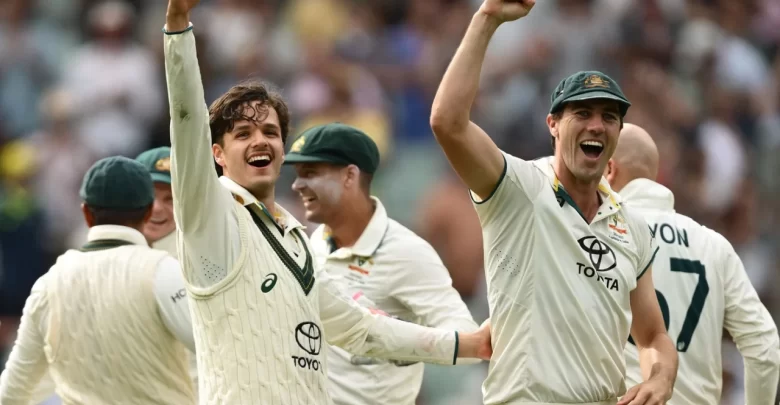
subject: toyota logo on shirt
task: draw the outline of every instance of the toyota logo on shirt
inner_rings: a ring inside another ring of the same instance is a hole
[[[586,236],[579,239],[578,242],[581,249],[588,254],[589,258],[594,270],[598,272],[605,272],[614,269],[616,266],[616,257],[612,249],[605,243],[601,241],[594,236]]]
[[[312,322],[305,322],[298,324],[295,330],[295,336],[298,346],[304,351],[310,355],[317,355],[320,353],[322,344],[321,339],[322,336],[321,331],[318,325]]]

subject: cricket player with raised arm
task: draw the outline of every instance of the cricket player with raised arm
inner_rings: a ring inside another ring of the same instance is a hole
[[[613,188],[621,194],[627,206],[644,216],[660,246],[654,265],[653,280],[666,327],[679,352],[679,373],[670,404],[720,404],[722,388],[722,332],[725,326],[744,358],[745,400],[746,405],[774,405],[780,376],[780,341],[775,323],[756,293],[735,250],[723,236],[685,216],[675,213],[674,196],[670,190],[655,181],[659,165],[658,150],[650,135],[640,127],[625,123],[614,155],[609,163],[606,176]],[[638,352],[633,342],[626,345],[627,381],[637,384],[642,380]]]
[[[345,293],[323,271],[316,275],[310,245],[300,223],[274,201],[275,184],[284,158],[284,141],[289,131],[289,112],[282,98],[259,83],[236,85],[206,108],[189,12],[197,0],[169,0],[165,31],[165,61],[171,121],[171,171],[180,258],[191,300],[199,379],[199,400],[208,404],[329,404],[326,351],[321,350],[324,341],[363,356],[454,365],[457,357],[489,358],[491,352],[489,327],[472,333],[427,328],[370,312]],[[218,178],[214,170],[215,160],[225,175]]]
[[[173,258],[178,258],[175,222],[173,212],[173,197],[171,184],[170,163],[170,147],[158,147],[143,152],[135,158],[146,167],[151,174],[154,184],[155,198],[151,217],[142,231],[153,248],[167,251]]]
[[[623,204],[601,177],[617,143],[622,121],[630,105],[615,81],[599,71],[578,72],[562,80],[551,95],[551,107],[546,121],[553,140],[554,156],[529,162],[502,152],[483,130],[470,121],[470,109],[477,92],[481,67],[490,38],[502,23],[527,16],[534,1],[485,0],[473,17],[460,46],[444,76],[433,103],[431,125],[436,138],[459,177],[468,185],[483,231],[486,276],[494,352],[483,388],[484,404],[544,404],[659,405],[671,397],[677,370],[677,353],[665,329],[653,285],[651,265],[658,248],[645,221]],[[630,332],[640,349],[646,380],[626,392],[624,348]]]
[[[299,195],[303,203],[307,221],[321,224],[311,236],[312,252],[321,270],[343,280],[349,294],[368,307],[380,310],[394,317],[418,324],[452,330],[471,331],[478,328],[465,304],[452,286],[452,281],[440,258],[429,244],[410,230],[388,216],[381,202],[370,194],[371,181],[380,161],[378,148],[370,137],[357,128],[338,123],[332,123],[307,129],[293,142],[284,164],[294,164],[297,175],[292,187]],[[331,395],[336,405],[413,405],[421,388],[424,365],[383,361],[354,355],[342,349],[328,345],[328,373]]]
[[[189,324],[189,310],[186,298],[175,302],[170,299],[182,288],[183,280],[178,262],[163,251],[151,249],[140,231],[151,215],[154,193],[151,176],[139,162],[123,157],[109,157],[96,162],[85,175],[80,192],[83,201],[82,210],[89,229],[86,243],[78,250],[70,250],[60,256],[54,266],[36,282],[25,305],[17,339],[0,380],[0,405],[28,405],[33,391],[48,371],[56,386],[56,392],[63,404],[195,404],[195,399],[187,365],[187,348],[194,349],[194,342]]]

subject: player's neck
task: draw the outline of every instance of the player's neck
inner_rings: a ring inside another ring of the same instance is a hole
[[[276,214],[275,196],[274,189],[272,188],[269,190],[249,190],[252,195],[261,203],[265,206],[268,211],[273,214]]]
[[[365,230],[374,214],[376,208],[374,202],[369,198],[355,198],[347,201],[340,206],[338,215],[326,225],[330,228],[331,236],[337,247],[351,247],[356,243]]]
[[[572,199],[589,224],[596,215],[601,203],[598,191],[599,180],[585,181],[577,179],[566,166],[561,159],[555,159],[554,169],[560,183],[566,192]]]

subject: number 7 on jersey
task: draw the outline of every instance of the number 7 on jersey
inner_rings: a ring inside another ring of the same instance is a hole
[[[690,260],[684,259],[670,258],[670,271],[675,272],[698,274],[698,281],[694,291],[692,299],[685,316],[681,330],[676,343],[676,347],[679,352],[686,352],[689,346],[696,328],[698,325],[705,302],[709,292],[709,286],[706,277],[705,266],[699,261]],[[660,291],[656,290],[657,297],[667,331],[670,323],[670,310],[666,299]],[[629,343],[635,344],[633,338],[629,336]]]

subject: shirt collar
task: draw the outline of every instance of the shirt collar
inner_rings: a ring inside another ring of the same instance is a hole
[[[375,205],[375,210],[368,224],[357,241],[354,246],[339,249],[334,252],[338,255],[342,254],[365,257],[369,257],[373,256],[383,240],[389,225],[389,219],[383,205],[379,199],[372,196],[371,198]],[[323,232],[323,239],[331,243],[330,238],[330,230],[326,227]]]
[[[557,196],[560,193],[568,195],[563,188],[553,168],[554,156],[550,156],[538,159],[533,162],[548,178]],[[607,202],[616,209],[611,213],[614,213],[620,210],[623,200],[623,198],[617,193],[612,190],[607,180],[602,175],[598,188],[599,193],[601,196],[603,201]]]
[[[664,186],[654,181],[647,179],[641,178],[630,181],[619,193],[623,198],[631,207],[657,209],[674,212],[674,196],[671,190]]]
[[[87,237],[88,242],[99,240],[114,239],[122,240],[137,245],[149,246],[148,242],[141,232],[135,229],[124,226],[116,225],[98,225],[90,228]]]
[[[291,214],[277,203],[275,203],[275,214],[273,215],[268,211],[264,204],[256,199],[251,193],[231,179],[222,175],[219,179],[223,186],[232,193],[235,200],[244,206],[256,205],[271,219],[272,219],[287,231],[296,228],[305,229],[305,227]]]

